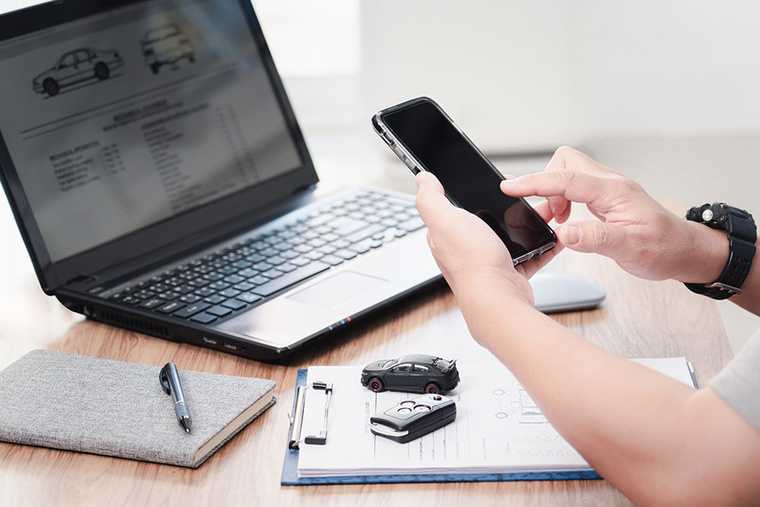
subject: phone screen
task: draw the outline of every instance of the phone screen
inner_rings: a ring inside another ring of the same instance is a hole
[[[524,200],[505,196],[498,187],[503,178],[480,152],[451,122],[433,102],[423,99],[381,114],[382,120],[395,137],[422,166],[421,168],[434,174],[441,182],[448,196],[455,204],[479,217],[489,225],[506,245],[514,260],[548,244],[556,241],[553,231],[548,226]]]

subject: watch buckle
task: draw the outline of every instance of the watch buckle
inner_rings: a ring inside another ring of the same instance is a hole
[[[741,289],[724,283],[719,282],[715,282],[704,286],[709,289],[714,289],[712,288],[718,289],[722,292],[726,292],[735,295],[741,294],[742,290]]]

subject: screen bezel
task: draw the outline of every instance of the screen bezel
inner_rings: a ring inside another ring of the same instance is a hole
[[[486,164],[501,180],[505,178],[488,158],[453,121],[441,106],[431,98],[423,96],[411,99],[378,112],[372,120],[373,127],[381,137],[391,148],[410,168],[414,174],[420,169],[432,172],[419,158],[415,156],[413,151],[386,121],[387,116],[413,108],[423,103],[431,105],[441,114],[462,137],[465,141],[482,159]],[[529,250],[512,258],[515,265],[542,254],[556,246],[557,236],[553,229],[546,223],[529,203],[524,198],[515,198],[545,227],[546,241],[538,243],[533,250]],[[390,143],[386,134],[392,136],[394,142],[404,149],[400,151]],[[460,206],[455,198],[446,192],[448,198],[453,204]],[[409,158],[413,159],[413,164],[409,163]]]
[[[154,251],[190,236],[199,235],[199,242],[208,239],[199,232],[211,230],[224,223],[249,214],[254,222],[257,211],[319,181],[304,138],[277,70],[250,0],[238,0],[241,10],[245,15],[287,126],[301,160],[301,165],[286,173],[201,206],[168,218],[72,256],[53,262],[49,254],[4,139],[0,132],[0,176],[16,220],[43,290],[50,295],[57,288],[78,277],[90,275]],[[0,16],[0,42],[93,15],[135,4],[143,3],[150,0],[56,0]]]

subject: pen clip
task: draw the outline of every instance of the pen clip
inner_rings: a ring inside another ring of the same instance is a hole
[[[167,395],[171,395],[171,388],[169,383],[167,370],[169,367],[169,362],[160,370],[159,377],[159,381],[163,390]]]

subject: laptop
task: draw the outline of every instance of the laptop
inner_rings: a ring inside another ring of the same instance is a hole
[[[262,360],[275,360],[441,278],[426,244],[425,231],[410,196],[375,188],[355,188],[331,193],[317,192],[318,176],[249,0],[59,0],[0,16],[0,175],[44,293],[55,297],[70,310],[99,321],[151,335]]]

